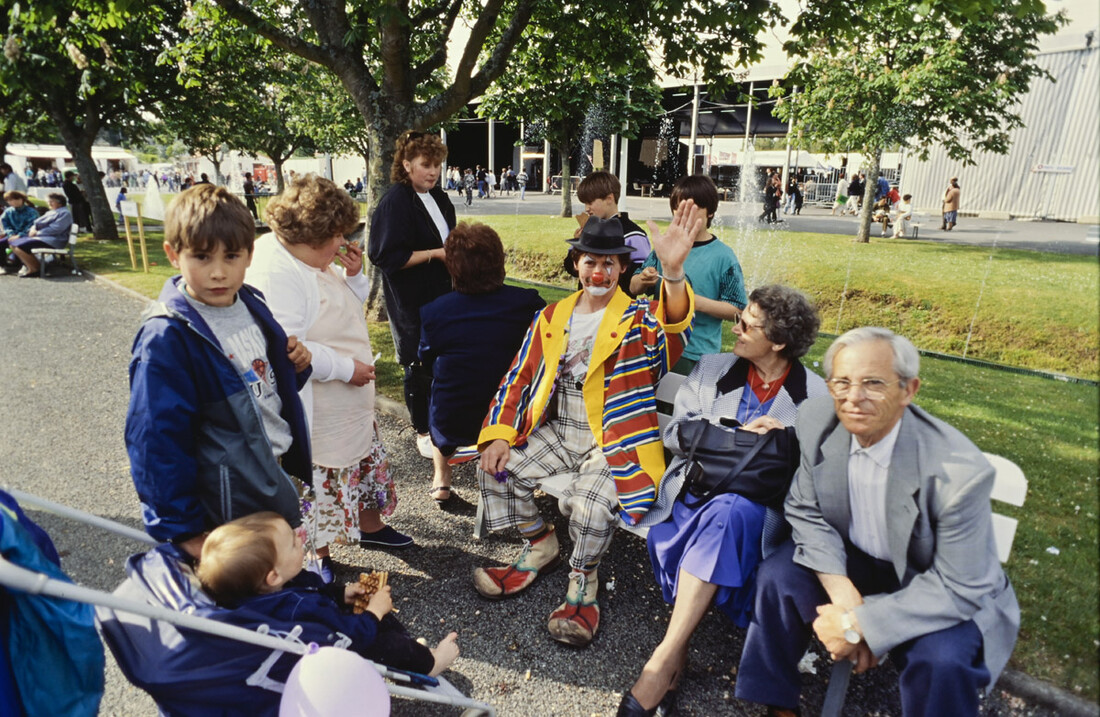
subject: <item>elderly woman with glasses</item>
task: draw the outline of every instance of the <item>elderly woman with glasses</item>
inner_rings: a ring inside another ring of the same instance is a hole
[[[759,433],[788,427],[792,436],[799,405],[808,398],[828,393],[824,381],[799,362],[816,340],[819,321],[815,308],[802,293],[784,286],[773,285],[756,288],[733,331],[737,338],[732,354],[705,354],[677,392],[673,417],[664,434],[665,445],[675,455],[661,482],[659,503],[641,523],[651,526],[647,542],[653,568],[665,600],[674,606],[666,635],[645,665],[639,678],[621,702],[619,716],[652,715],[660,704],[671,709],[686,662],[689,639],[712,602],[740,627],[748,627],[751,616],[757,565],[782,536],[772,534],[783,524],[780,506],[763,505],[737,493],[722,493],[701,504],[690,505],[683,494],[689,463],[682,444],[681,431],[688,423],[702,419],[716,426]],[[797,443],[791,440],[792,461],[797,462]]]

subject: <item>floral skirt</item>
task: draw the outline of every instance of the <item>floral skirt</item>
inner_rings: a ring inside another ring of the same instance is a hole
[[[368,454],[356,464],[338,469],[313,465],[313,486],[298,483],[303,521],[303,541],[308,551],[334,543],[355,544],[359,539],[359,512],[363,510],[378,510],[385,516],[391,515],[396,508],[397,498],[387,456],[376,429],[374,441]]]

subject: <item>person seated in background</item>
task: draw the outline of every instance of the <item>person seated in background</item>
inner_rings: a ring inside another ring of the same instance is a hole
[[[672,372],[688,374],[702,355],[721,353],[721,326],[723,320],[737,321],[746,303],[744,283],[741,267],[734,251],[711,233],[709,228],[717,211],[719,201],[717,187],[711,179],[704,175],[691,175],[680,178],[675,184],[670,197],[670,206],[674,214],[682,201],[689,200],[706,211],[706,224],[698,228],[691,251],[683,266],[694,292],[696,313],[693,333],[680,361],[672,368]],[[631,282],[632,294],[654,294],[660,288],[663,270],[659,257],[653,251],[636,273]]]
[[[617,177],[605,171],[596,171],[584,178],[577,187],[577,198],[585,205],[585,211],[575,216],[579,225],[574,234],[574,239],[578,239],[589,218],[594,216],[601,219],[618,217],[623,229],[625,242],[632,250],[628,257],[629,266],[620,276],[620,287],[630,295],[635,296],[630,290],[631,279],[651,252],[650,242],[646,233],[641,227],[619,212],[618,204],[621,193],[621,184]],[[564,262],[565,269],[571,276],[576,276],[571,258],[567,252]]]
[[[4,255],[0,258],[3,262],[5,270],[19,268],[19,262],[13,257],[9,257],[10,249],[10,239],[28,236],[30,231],[34,227],[34,223],[39,217],[37,210],[29,203],[27,195],[21,191],[6,191],[3,196],[7,207],[0,216],[0,250]]]
[[[888,198],[884,196],[880,199],[876,200],[872,208],[872,221],[881,224],[881,236],[886,238],[888,229],[891,225],[891,210]]]
[[[823,357],[830,397],[811,398],[800,408],[796,428],[802,458],[784,507],[793,535],[760,565],[753,616],[737,673],[736,697],[769,706],[768,715],[797,715],[802,679],[798,666],[814,633],[835,661],[850,660],[858,673],[875,667],[887,654],[899,674],[902,715],[978,715],[980,690],[992,687],[1012,653],[1021,620],[1015,593],[997,558],[989,499],[996,472],[977,447],[958,430],[911,404],[920,386],[918,352],[909,340],[881,327],[863,327],[837,337]]]
[[[905,238],[912,220],[912,194],[905,194],[894,208],[895,212],[895,227],[894,238]]]
[[[327,584],[314,573],[303,571],[304,549],[300,535],[277,512],[261,512],[237,519],[215,528],[205,540],[196,574],[206,592],[221,606],[229,608],[244,607],[277,620],[311,622],[327,626],[351,639],[350,649],[366,658],[390,667],[436,676],[446,670],[458,656],[457,633],[452,632],[432,650],[418,643],[392,614],[393,604],[390,585],[385,585],[371,596],[364,612],[355,615],[348,610],[365,591],[364,586],[357,582],[345,585]]]
[[[786,536],[771,534],[782,524],[782,504],[798,461],[797,442],[786,441],[787,470],[769,473],[770,480],[749,491],[747,484],[705,500],[699,500],[691,472],[708,468],[704,461],[687,457],[688,436],[702,421],[708,430],[765,432],[772,429],[785,430],[793,436],[793,424],[805,399],[828,394],[824,381],[799,361],[816,341],[819,319],[815,308],[802,293],[784,286],[772,285],[754,289],[740,321],[732,326],[737,341],[731,354],[704,355],[677,392],[673,417],[664,432],[664,443],[674,457],[661,481],[659,500],[641,524],[652,526],[646,539],[652,566],[665,601],[674,605],[665,636],[645,665],[638,680],[622,699],[618,717],[641,717],[663,703],[668,714],[687,661],[689,640],[712,603],[741,628],[749,627],[758,562]]]
[[[447,459],[460,447],[474,445],[492,398],[518,349],[535,313],[546,305],[536,290],[505,285],[505,252],[498,234],[486,224],[464,222],[457,225],[448,238],[444,263],[451,277],[454,290],[421,307],[420,361],[433,375],[429,408],[429,427],[433,448],[433,477],[431,495],[441,507],[451,498],[452,469]]]
[[[23,266],[18,273],[19,277],[33,277],[39,275],[40,265],[39,259],[33,255],[32,249],[39,248],[61,249],[67,245],[73,221],[72,215],[67,207],[67,200],[62,193],[50,193],[47,198],[50,210],[35,220],[33,226],[26,237],[14,237],[7,240],[13,255]]]

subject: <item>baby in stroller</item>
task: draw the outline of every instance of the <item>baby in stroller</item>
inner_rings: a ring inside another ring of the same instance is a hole
[[[343,587],[335,584],[327,585],[315,574],[303,570],[303,549],[301,539],[281,515],[273,512],[261,512],[229,522],[213,530],[205,541],[196,573],[204,588],[219,605],[232,608],[243,607],[279,620],[306,620],[323,625],[350,637],[352,650],[366,658],[394,668],[436,676],[446,670],[458,656],[457,633],[452,632],[432,650],[414,640],[392,614],[393,606],[390,587],[385,586],[370,598],[366,612],[355,616],[340,607],[352,605],[356,597],[364,593],[365,588],[356,582]]]

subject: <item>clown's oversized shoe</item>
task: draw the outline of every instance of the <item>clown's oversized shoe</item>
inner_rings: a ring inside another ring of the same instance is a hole
[[[476,590],[485,598],[497,600],[513,596],[528,588],[540,575],[557,567],[561,563],[559,543],[552,525],[549,530],[534,541],[525,541],[523,549],[519,557],[510,566],[491,568],[477,568],[474,572],[474,582]]]
[[[593,639],[598,629],[600,612],[597,600],[598,580],[597,571],[594,569],[586,573],[574,570],[569,577],[569,586],[566,601],[551,614],[548,623],[548,630],[555,640],[578,647],[587,646]]]

